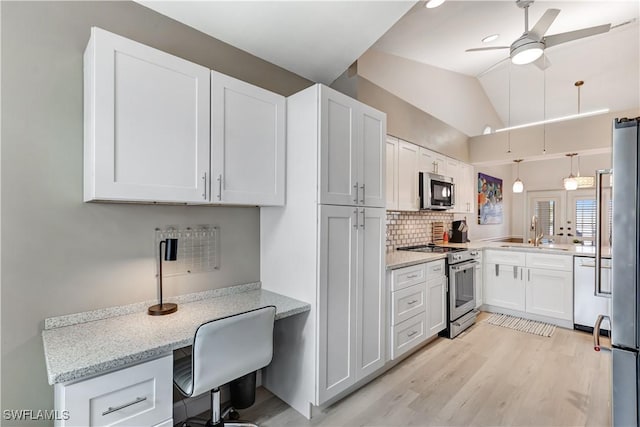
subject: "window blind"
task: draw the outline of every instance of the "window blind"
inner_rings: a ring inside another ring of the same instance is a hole
[[[554,234],[555,216],[555,201],[551,200],[539,200],[535,202],[535,214],[538,219],[538,226],[542,231],[545,236],[550,236]]]
[[[581,237],[583,241],[589,242],[593,242],[595,237],[596,215],[596,199],[581,199],[575,201],[575,222],[576,236]]]

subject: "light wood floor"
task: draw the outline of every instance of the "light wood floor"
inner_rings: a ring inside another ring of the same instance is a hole
[[[593,351],[591,334],[557,328],[551,339],[487,324],[483,321],[488,315],[483,313],[478,323],[453,340],[440,338],[417,352],[392,369],[341,401],[325,409],[309,421],[264,389],[260,388],[255,405],[241,412],[241,418],[254,422],[262,427],[277,426],[567,426],[610,426],[611,360],[609,353]]]

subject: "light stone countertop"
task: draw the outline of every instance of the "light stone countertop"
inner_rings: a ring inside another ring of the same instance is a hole
[[[439,253],[428,253],[405,251],[399,251],[398,250],[391,252],[387,252],[386,257],[386,270],[396,269],[427,262],[445,258],[447,254]]]
[[[276,320],[311,310],[309,304],[272,292],[260,289],[246,291],[180,304],[176,313],[164,316],[151,316],[146,313],[146,309],[142,311],[45,330],[42,333],[49,385],[77,380],[169,354],[174,350],[191,345],[197,327],[207,321],[270,305],[276,306]]]
[[[521,243],[478,241],[479,242],[438,244],[438,246],[444,246],[471,249],[492,249],[523,252],[532,252],[563,255],[595,257],[595,247],[569,244],[546,244],[536,247],[530,244]],[[440,253],[426,253],[396,250],[392,252],[387,252],[386,257],[386,269],[390,270],[431,261],[445,258],[447,255]],[[611,258],[611,251],[610,247],[604,247],[602,257],[607,258]]]

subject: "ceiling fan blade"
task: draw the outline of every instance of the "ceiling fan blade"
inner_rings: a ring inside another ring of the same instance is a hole
[[[547,9],[547,10],[534,26],[529,32],[530,35],[534,35],[538,40],[542,39],[542,38],[546,32],[555,20],[560,12],[560,9]]]
[[[533,64],[537,66],[539,69],[543,71],[548,68],[551,64],[547,56],[543,54],[543,55],[533,62]]]
[[[489,47],[477,48],[466,49],[465,52],[485,51],[492,50],[508,49],[511,47],[507,46],[497,46],[493,47]]]
[[[610,30],[611,24],[607,24],[603,25],[567,32],[543,37],[543,41],[546,48],[578,39],[587,37],[599,34],[608,32]]]

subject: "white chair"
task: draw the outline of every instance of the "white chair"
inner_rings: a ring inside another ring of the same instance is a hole
[[[185,357],[174,362],[174,383],[182,394],[187,397],[197,396],[210,390],[212,417],[205,425],[217,427],[254,426],[256,424],[236,422],[223,422],[220,407],[220,386],[266,366],[271,362],[273,351],[273,330],[276,307],[272,306],[265,307],[210,321],[199,326],[195,334],[191,358]]]

